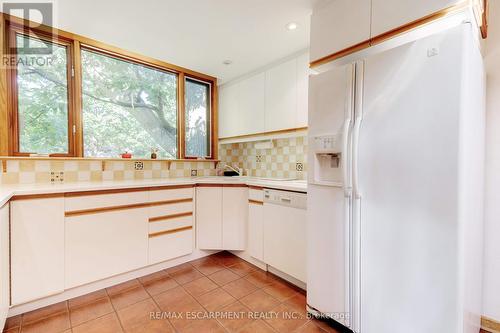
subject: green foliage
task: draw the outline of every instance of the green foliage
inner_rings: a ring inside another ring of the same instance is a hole
[[[152,148],[157,148],[160,158],[177,158],[177,75],[88,50],[82,50],[82,87],[84,155],[91,157],[115,157],[125,151],[130,151],[136,157],[149,157]],[[67,52],[66,47],[54,45],[50,65],[20,64],[18,68],[20,131],[21,151],[44,153],[63,153],[68,151],[68,121]],[[186,90],[186,132],[187,154],[191,156],[204,156],[208,155],[207,132],[207,86],[188,80]],[[17,36],[19,42],[26,37]]]

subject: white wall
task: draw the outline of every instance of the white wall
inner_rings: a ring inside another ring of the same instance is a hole
[[[487,91],[487,128],[486,169],[486,192],[485,215],[485,241],[484,275],[483,298],[483,312],[484,316],[500,321],[500,0],[490,0],[490,9],[489,36],[486,42],[486,51]]]

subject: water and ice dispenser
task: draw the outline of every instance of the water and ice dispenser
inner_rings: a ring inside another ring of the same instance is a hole
[[[328,185],[335,186],[343,183],[342,174],[342,134],[330,134],[328,135],[314,136],[313,139],[314,164],[313,168],[314,172],[313,179],[314,183],[322,185]]]

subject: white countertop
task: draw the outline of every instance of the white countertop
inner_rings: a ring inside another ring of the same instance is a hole
[[[0,207],[4,205],[12,196],[17,195],[45,194],[52,193],[72,192],[117,189],[160,186],[196,184],[208,183],[219,184],[246,184],[246,185],[283,190],[303,192],[307,192],[307,182],[304,180],[275,180],[252,177],[218,177],[214,176],[211,177],[173,178],[161,179],[118,181],[86,182],[80,182],[57,184],[44,183],[32,184],[22,184],[0,185]]]

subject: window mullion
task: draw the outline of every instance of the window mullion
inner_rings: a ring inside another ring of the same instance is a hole
[[[177,115],[178,124],[177,128],[178,138],[178,158],[183,159],[185,158],[185,98],[185,77],[184,73],[178,73],[178,98],[177,102],[178,106]]]
[[[79,157],[83,157],[83,136],[82,113],[82,81],[81,70],[82,72],[81,63],[81,47],[79,41],[73,41],[73,74],[74,74],[72,78],[73,82],[73,103],[72,101],[73,109],[73,124],[75,127],[74,136],[74,140],[75,156]]]

